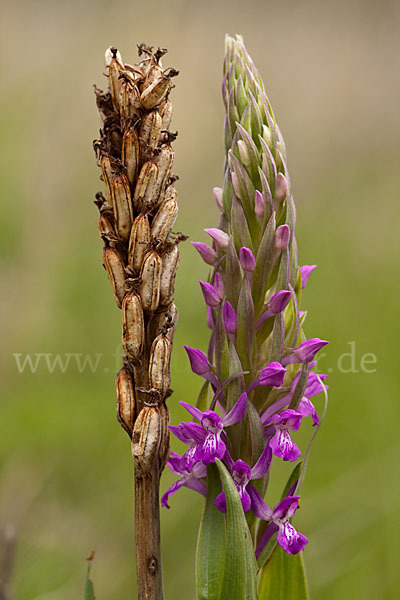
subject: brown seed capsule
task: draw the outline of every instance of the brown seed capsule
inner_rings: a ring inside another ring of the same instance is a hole
[[[139,154],[139,144],[137,131],[132,127],[125,131],[122,141],[122,154],[121,158],[126,170],[127,177],[131,186],[133,187],[136,181],[140,157]]]
[[[179,315],[178,310],[174,302],[173,302],[163,310],[161,310],[154,315],[151,324],[151,332],[153,337],[157,337],[162,332],[170,342],[172,348],[174,334],[178,321]]]
[[[150,353],[149,370],[149,379],[151,388],[158,391],[161,397],[164,397],[170,386],[170,368],[171,346],[170,342],[164,334],[160,334],[153,342]]]
[[[174,287],[176,274],[179,264],[180,259],[178,245],[173,245],[165,252],[162,259],[163,263],[160,281],[160,305],[167,305],[172,301],[174,293]]]
[[[133,218],[132,203],[130,193],[129,182],[126,176],[122,173],[114,176],[112,182],[112,192],[113,206],[116,230],[119,236],[123,239],[128,239],[130,234]]]
[[[140,412],[135,422],[132,437],[132,453],[136,466],[145,474],[151,472],[154,462],[157,459],[160,442],[161,424],[160,413],[158,407],[154,407],[144,406]]]
[[[168,130],[171,123],[172,118],[173,108],[171,101],[167,99],[165,99],[162,104],[159,111],[162,118],[162,130]]]
[[[117,419],[126,432],[131,436],[132,434],[135,418],[135,405],[136,407],[133,381],[130,373],[126,368],[122,368],[118,373],[116,379],[117,412]]]
[[[134,199],[134,206],[137,211],[144,211],[152,207],[156,203],[158,198],[157,193],[157,185],[156,185],[158,174],[158,168],[155,163],[149,161],[144,164],[141,169],[138,178],[135,190]]]
[[[140,114],[141,108],[139,91],[130,72],[128,72],[121,84],[120,89],[120,97],[119,102],[121,118],[123,127],[125,127],[129,121]]]
[[[119,251],[114,248],[108,247],[103,250],[103,262],[108,274],[112,287],[117,306],[121,308],[122,302],[125,295],[125,265],[122,256]]]
[[[153,159],[158,168],[158,172],[156,190],[157,197],[163,198],[161,196],[171,171],[174,159],[174,151],[169,144],[164,144],[161,148],[161,150],[157,156]]]
[[[140,97],[141,104],[145,109],[149,110],[153,108],[159,104],[166,95],[171,85],[170,78],[162,74],[154,80],[152,84],[145,88]]]
[[[111,47],[110,49],[111,58],[106,52],[106,63],[108,62],[107,70],[109,78],[109,85],[113,103],[115,110],[119,112],[120,104],[120,91],[122,82],[119,76],[124,72],[124,68],[122,62],[117,56],[118,52],[116,48]]]
[[[152,64],[148,67],[145,81],[143,87],[143,91],[146,89],[156,81],[159,81],[162,77],[162,70],[161,66],[152,60]]]
[[[141,300],[138,294],[133,292],[126,295],[122,304],[122,314],[123,326],[122,343],[124,350],[130,359],[134,361],[140,358],[143,348],[145,337],[144,318]]]
[[[145,157],[151,158],[152,155],[158,144],[160,138],[162,122],[162,118],[155,109],[143,116],[140,129],[140,141],[141,155]]]
[[[98,226],[99,232],[103,240],[105,239],[109,242],[116,241],[117,237],[114,230],[111,220],[104,214],[100,213],[99,217]]]
[[[139,293],[142,301],[143,311],[155,312],[159,304],[160,290],[160,282],[162,267],[162,260],[156,251],[151,251],[145,256],[141,270],[140,277],[142,282],[139,289]]]
[[[102,156],[100,166],[101,164],[102,176],[105,185],[105,189],[107,202],[111,207],[112,204],[112,198],[111,185],[112,179],[115,173],[114,169],[112,167],[111,162],[109,156],[105,154]]]
[[[170,233],[178,215],[178,205],[176,199],[170,198],[163,201],[154,218],[151,229],[152,238],[161,242],[165,241]]]
[[[166,466],[169,455],[169,451],[170,433],[168,425],[169,425],[169,413],[168,408],[163,401],[159,407],[161,424],[160,431],[160,444],[158,453],[160,462],[160,474]]]
[[[138,273],[140,271],[144,257],[148,251],[151,240],[151,233],[148,216],[145,214],[140,214],[135,220],[132,226],[129,242],[128,259],[130,265],[134,271]]]
[[[121,68],[122,70],[124,67],[124,65],[122,61],[121,55],[117,48],[113,46],[112,46],[108,48],[107,49],[105,53],[104,62],[106,70],[108,69],[113,59],[115,59]]]

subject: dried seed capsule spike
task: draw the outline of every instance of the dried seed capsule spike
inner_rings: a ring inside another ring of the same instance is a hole
[[[178,213],[178,206],[175,198],[169,198],[163,201],[154,218],[151,229],[151,234],[154,240],[161,242],[165,242],[169,235],[176,220]]]
[[[171,303],[173,299],[175,279],[180,259],[178,246],[174,244],[165,252],[162,258],[163,263],[160,281],[160,305],[167,305]]]
[[[150,161],[143,165],[139,174],[134,195],[134,206],[136,211],[143,212],[152,208],[158,199],[157,192],[158,187],[157,183],[158,177],[158,167],[154,162]]]
[[[137,133],[135,127],[131,127],[125,130],[122,140],[122,147],[121,160],[126,170],[126,174],[130,185],[133,187],[136,181],[140,158],[139,153],[139,142]]]
[[[143,474],[147,474],[151,473],[154,462],[157,456],[160,443],[161,421],[159,409],[156,407],[145,406],[140,412],[135,423],[132,436],[132,453],[136,466]]]
[[[136,218],[132,226],[129,242],[128,256],[128,260],[131,267],[137,274],[140,271],[144,257],[148,252],[151,241],[151,233],[148,215],[143,213]]]

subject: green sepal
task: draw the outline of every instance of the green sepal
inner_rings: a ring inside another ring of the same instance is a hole
[[[224,577],[220,600],[257,600],[257,585],[256,564],[251,536],[245,517],[241,501],[237,489],[229,472],[220,460],[216,459],[216,463],[220,473],[226,498],[227,511],[225,516],[226,524],[226,556]]]
[[[236,250],[238,253],[241,247],[246,247],[253,251],[253,244],[245,215],[241,204],[237,198],[233,196],[231,210],[231,222],[232,234]]]
[[[270,362],[276,361],[281,362],[283,349],[283,342],[284,330],[283,315],[281,314],[277,314],[274,320],[274,325],[272,335],[269,357]]]
[[[225,525],[224,515],[219,511],[215,505],[215,500],[217,496],[221,491],[221,485],[219,475],[215,464],[210,464],[207,468],[208,489],[207,496],[201,521],[199,531],[196,554],[196,596],[197,600],[220,600],[224,576],[226,544]]]
[[[247,276],[242,279],[242,284],[237,307],[237,324],[236,345],[239,356],[241,360],[243,369],[250,372],[250,376],[247,376],[247,380],[250,380],[255,349],[255,331],[254,308],[250,285]]]
[[[288,554],[277,544],[268,561],[261,571],[258,589],[258,600],[308,600],[309,597],[308,592],[303,560],[302,552],[295,555]]]
[[[215,331],[215,363],[218,380],[223,381],[229,377],[229,357],[228,342],[223,322],[222,308],[217,313],[214,331]]]
[[[241,269],[239,259],[232,240],[227,250],[226,258],[225,277],[225,285],[227,298],[234,307],[237,307],[241,284]]]
[[[239,75],[238,79],[236,83],[236,90],[235,88],[236,96],[236,106],[239,114],[239,118],[241,117],[248,103],[248,99],[244,85],[242,75]]]
[[[256,317],[259,318],[264,302],[264,294],[266,286],[271,270],[273,249],[276,223],[275,222],[275,215],[272,214],[260,243],[256,258],[256,267],[253,273],[253,284],[255,308]]]
[[[90,557],[87,560],[88,563],[87,568],[85,583],[84,594],[84,600],[95,600],[94,586],[92,581],[90,577],[92,562],[94,557],[94,553],[92,553]]]

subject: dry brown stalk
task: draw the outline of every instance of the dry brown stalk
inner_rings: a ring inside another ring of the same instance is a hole
[[[172,174],[174,154],[171,144],[177,134],[169,132],[172,110],[169,94],[172,87],[171,78],[178,74],[175,69],[162,69],[161,58],[166,52],[165,48],[155,51],[144,44],[139,44],[139,62],[133,66],[123,63],[117,48],[110,47],[104,56],[109,89],[105,92],[95,88],[97,106],[102,122],[99,139],[93,143],[105,186],[105,195],[97,193],[95,202],[99,209],[99,230],[103,243],[103,263],[109,277],[117,306],[122,309],[122,343],[124,351],[123,365],[116,378],[117,418],[130,437],[135,469],[135,515],[136,561],[139,600],[159,600],[163,598],[163,590],[160,545],[159,498],[159,478],[168,458],[169,448],[168,411],[166,400],[170,394],[170,361],[174,332],[178,317],[178,311],[173,301],[174,283],[179,261],[178,243],[186,237],[181,234],[172,239],[170,234],[178,213],[175,184],[176,176]]]

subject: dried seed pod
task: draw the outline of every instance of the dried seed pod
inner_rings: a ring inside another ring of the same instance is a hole
[[[98,225],[99,233],[103,240],[105,239],[109,242],[116,241],[117,237],[114,230],[112,223],[109,217],[105,214],[100,213],[99,218]]]
[[[160,104],[160,103],[166,95],[170,88],[171,84],[170,78],[162,73],[161,75],[152,82],[149,86],[145,88],[140,97],[141,104],[145,109],[149,110]]]
[[[148,251],[151,240],[151,233],[148,216],[145,214],[140,214],[135,220],[132,226],[129,242],[128,257],[129,264],[135,272],[139,272],[141,268],[144,257]]]
[[[174,151],[169,144],[164,144],[161,149],[158,155],[153,159],[158,168],[158,172],[156,188],[157,189],[156,193],[158,198],[162,199],[162,193],[166,184],[171,171],[174,159]]]
[[[126,295],[122,304],[122,314],[123,326],[122,343],[124,350],[130,359],[134,361],[139,359],[142,353],[145,338],[144,319],[143,311],[140,296],[134,292],[133,292]]]
[[[102,176],[105,186],[105,190],[107,202],[111,207],[112,204],[112,196],[111,185],[113,177],[115,173],[114,169],[113,169],[111,164],[110,157],[106,154],[104,154],[101,159],[100,166],[101,166]]]
[[[107,49],[105,53],[104,62],[106,70],[108,69],[113,59],[117,61],[122,70],[123,68],[124,70],[124,66],[121,55],[117,48],[113,46],[112,46],[108,48]]]
[[[146,255],[144,259],[140,275],[141,281],[139,292],[142,302],[143,310],[149,312],[155,312],[159,304],[160,290],[160,282],[162,267],[162,258],[153,250]]]
[[[109,48],[110,53],[106,52],[106,56],[107,70],[109,78],[109,85],[113,103],[115,109],[118,113],[120,106],[120,94],[121,86],[122,82],[120,78],[121,74],[124,73],[124,67],[120,56],[117,49],[113,47]]]
[[[135,399],[134,386],[130,372],[124,367],[118,373],[116,379],[117,414],[117,419],[121,425],[131,437],[135,420],[135,410],[136,404]]]
[[[160,431],[160,444],[158,453],[160,462],[160,474],[166,466],[168,459],[169,455],[169,451],[170,433],[168,425],[169,425],[169,412],[165,402],[162,402],[159,408],[161,424]]]
[[[172,347],[174,333],[175,331],[179,316],[178,309],[173,301],[170,305],[156,312],[153,317],[150,324],[151,328],[149,337],[155,338],[162,332],[170,342]]]
[[[151,473],[154,462],[157,457],[160,443],[161,423],[160,413],[158,407],[144,406],[140,412],[135,422],[132,437],[132,454],[136,465],[144,474]]]
[[[140,171],[137,182],[134,195],[134,205],[136,210],[140,212],[150,209],[156,202],[158,197],[157,194],[157,190],[158,166],[153,162],[145,162]]]
[[[121,308],[122,302],[125,295],[125,267],[123,258],[119,251],[114,248],[108,247],[103,250],[103,262],[108,274],[109,279],[111,283],[116,302],[119,308]]]
[[[162,130],[168,130],[171,123],[173,111],[173,107],[171,102],[169,99],[165,99],[162,104],[160,108],[159,112],[162,118],[162,127],[161,125]]]
[[[122,162],[125,167],[128,180],[131,186],[133,187],[136,181],[140,157],[139,152],[139,145],[138,136],[135,128],[131,127],[126,130],[122,139],[122,154],[121,156]]]
[[[152,59],[151,61],[151,65],[148,67],[146,76],[145,81],[143,85],[143,91],[155,82],[161,80],[163,71],[160,65]]]
[[[129,182],[126,176],[122,173],[114,176],[112,182],[112,192],[113,206],[116,230],[120,237],[125,240],[129,238],[133,219],[133,213]]]
[[[159,393],[161,397],[164,397],[170,386],[170,368],[171,346],[170,342],[164,334],[160,334],[153,342],[150,353],[149,372],[149,379],[151,388]]]
[[[156,240],[162,242],[166,241],[167,238],[170,233],[178,215],[178,205],[176,199],[170,198],[162,202],[153,220],[151,230],[152,237]]]
[[[143,116],[140,129],[140,141],[141,155],[145,157],[151,157],[159,142],[162,125],[162,118],[155,109]]]
[[[126,72],[128,73],[123,80],[120,87],[120,97],[119,102],[122,125],[124,128],[128,122],[136,116],[140,115],[141,108],[140,99],[140,94],[135,82],[134,82],[131,72]]]
[[[160,281],[160,305],[167,305],[171,303],[174,295],[174,287],[176,274],[180,259],[178,246],[175,244],[168,249],[164,254],[162,260],[162,269]]]

